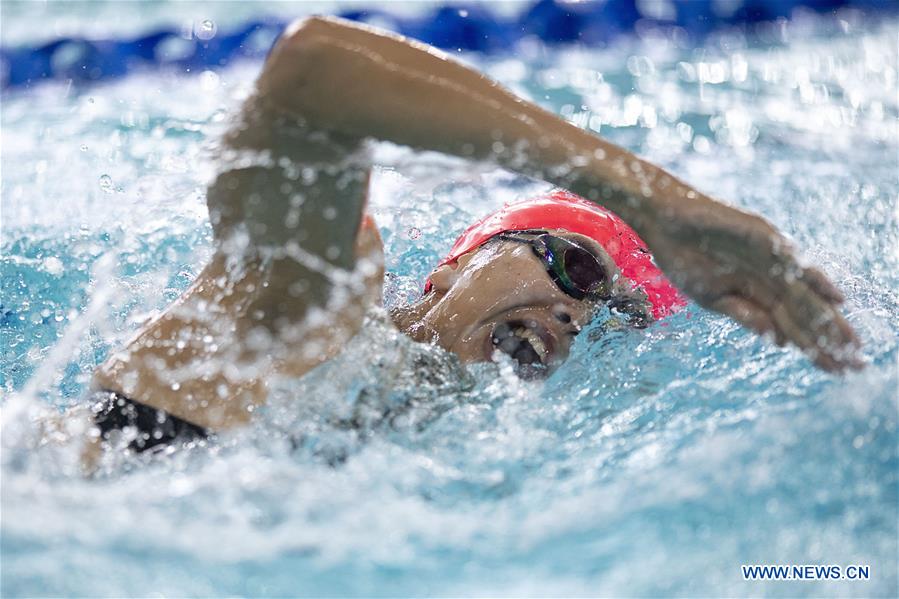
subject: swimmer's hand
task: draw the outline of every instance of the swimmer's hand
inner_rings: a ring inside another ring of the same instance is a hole
[[[726,315],[760,334],[772,335],[780,346],[789,341],[801,349],[820,367],[831,372],[862,367],[857,352],[861,344],[854,331],[837,309],[845,298],[819,269],[799,265],[789,241],[764,219],[715,202],[681,202],[662,208],[660,217],[644,236],[666,273],[676,285],[703,306]]]

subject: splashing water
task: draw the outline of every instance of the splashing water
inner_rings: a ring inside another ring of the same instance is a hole
[[[77,443],[53,441],[78,433],[76,421],[48,433],[37,421],[80,402],[93,368],[188,285],[212,252],[203,191],[210,170],[202,149],[249,86],[259,65],[237,65],[219,73],[215,88],[194,77],[138,76],[83,93],[51,85],[4,99],[2,287],[2,595],[336,595],[353,594],[826,595],[893,596],[897,595],[897,299],[896,25],[799,20],[772,39],[725,34],[692,51],[662,39],[630,40],[602,50],[523,48],[520,57],[465,57],[522,95],[662,165],[711,194],[769,218],[834,279],[848,296],[845,312],[864,340],[869,366],[839,378],[815,370],[796,351],[780,348],[694,306],[644,331],[590,329],[579,336],[569,361],[546,382],[521,382],[504,363],[462,369],[445,353],[407,340],[375,316],[339,359],[299,381],[279,381],[255,425],[201,448],[154,460],[113,457],[95,480],[79,476]],[[387,246],[387,303],[403,302],[419,293],[422,279],[465,225],[501,203],[545,187],[491,168],[382,146],[370,202]],[[741,563],[870,564],[871,581],[744,582]]]

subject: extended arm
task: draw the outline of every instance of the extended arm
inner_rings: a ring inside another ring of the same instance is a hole
[[[274,374],[300,375],[337,353],[344,342],[358,330],[367,306],[380,300],[382,273],[381,243],[372,220],[362,218],[367,190],[369,166],[359,138],[313,127],[269,102],[264,92],[256,91],[247,100],[218,147],[218,173],[206,194],[215,240],[215,254],[194,283],[175,303],[141,329],[126,347],[115,353],[94,374],[93,387],[117,393],[214,431],[243,424],[266,396],[265,381]],[[269,59],[266,70],[278,64]]]
[[[518,172],[551,182],[602,204],[618,213],[640,233],[672,280],[703,306],[727,314],[760,333],[773,333],[779,342],[791,341],[807,352],[822,368],[834,369],[855,364],[856,336],[836,309],[843,297],[818,269],[799,266],[786,239],[763,219],[717,202],[657,167],[517,97],[494,82],[425,45],[337,19],[315,18],[294,23],[277,44],[258,83],[260,93],[285,113],[299,115],[312,126],[354,138],[371,137],[475,159],[489,159]]]

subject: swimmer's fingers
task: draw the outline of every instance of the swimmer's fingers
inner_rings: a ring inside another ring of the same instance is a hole
[[[770,305],[762,305],[740,295],[725,295],[710,303],[709,308],[729,316],[742,325],[761,335],[769,335],[781,346],[788,342],[797,346],[813,360],[816,365],[827,371],[838,372],[847,368],[858,369],[863,365],[857,354],[860,344],[858,338],[850,325],[831,305],[808,286],[803,285],[800,289],[792,291],[786,300]]]
[[[649,231],[650,243],[673,282],[701,305],[729,316],[741,324],[763,335],[770,335],[781,345],[790,342],[800,348],[821,368],[834,371],[861,367],[857,354],[860,343],[852,328],[837,310],[844,296],[819,269],[802,267],[796,260],[792,244],[764,219],[717,205],[717,212],[677,213],[656,231]]]
[[[727,315],[743,326],[752,330],[760,335],[773,334],[779,345],[783,345],[783,338],[778,336],[774,322],[765,308],[745,298],[735,295],[726,295],[710,303],[708,307],[717,312]]]
[[[806,283],[809,287],[831,303],[840,304],[844,302],[845,298],[843,294],[828,278],[823,272],[816,268],[812,267],[808,267],[803,270],[801,280]]]
[[[742,286],[742,296],[751,299],[766,310],[778,342],[788,341],[800,348],[821,368],[830,371],[840,371],[850,368],[860,368],[862,364],[858,357],[859,340],[852,328],[836,308],[845,300],[843,294],[834,286],[823,272],[813,267],[803,268],[798,264],[790,244],[776,232],[768,234],[771,242],[767,251],[763,242],[755,245],[762,250],[763,258],[757,263],[765,265],[764,252],[771,251],[766,271],[770,278],[758,277],[756,287],[750,284]]]
[[[864,365],[858,356],[860,341],[851,326],[834,306],[831,297],[822,297],[817,288],[800,281],[789,287],[786,297],[771,308],[771,316],[776,328],[787,338],[810,356],[819,367],[829,371],[841,371],[848,368],[857,369]]]
[[[752,304],[756,309],[765,312],[765,327],[753,326],[751,321],[746,325],[758,331],[772,334],[780,346],[789,341],[809,356],[817,366],[828,371],[841,371],[847,368],[859,368],[861,364],[857,357],[858,339],[851,327],[835,308],[831,299],[824,297],[802,280],[796,280],[790,284],[784,285],[780,290],[760,298],[758,304]],[[746,318],[736,318],[745,324]],[[756,320],[762,318],[756,315]]]

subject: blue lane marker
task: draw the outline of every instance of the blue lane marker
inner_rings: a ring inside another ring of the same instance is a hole
[[[899,12],[899,0],[736,0],[738,4],[729,14],[720,14],[720,4],[712,0],[672,0],[674,10],[652,15],[641,14],[637,0],[611,0],[568,3],[555,0],[538,0],[515,19],[499,18],[483,4],[450,4],[438,7],[419,19],[403,18],[376,8],[346,11],[338,15],[356,21],[377,24],[444,49],[490,52],[507,51],[523,38],[535,37],[548,44],[603,44],[617,36],[632,33],[639,24],[680,27],[697,40],[718,28],[738,26],[789,17],[796,8],[802,7],[824,13],[848,7],[879,14]],[[287,23],[279,20],[260,20],[251,22],[232,32],[212,32],[210,39],[185,39],[178,29],[161,29],[129,40],[91,40],[80,38],[62,38],[39,46],[0,49],[0,85],[3,89],[24,88],[43,80],[70,80],[79,83],[107,80],[123,76],[136,69],[163,68],[190,71],[221,67],[238,58],[264,56]]]

